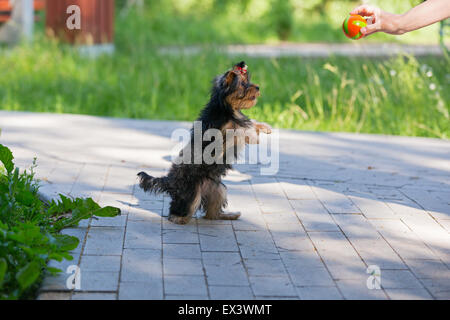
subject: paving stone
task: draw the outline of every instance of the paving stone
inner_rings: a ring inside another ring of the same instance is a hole
[[[163,261],[164,271],[164,275],[204,275],[202,261],[197,259],[178,259],[164,258]]]
[[[298,296],[255,296],[255,299],[258,300],[293,300],[299,300]]]
[[[382,237],[369,221],[364,217],[360,215],[334,215],[333,217],[358,253],[366,263],[368,265],[377,265],[381,268],[392,269],[407,269],[406,265],[403,262],[398,255]]]
[[[181,230],[172,229],[170,230],[163,230],[163,244],[170,243],[191,244],[199,243],[199,237],[197,232],[195,231]]]
[[[438,221],[450,234],[450,220],[439,219]]]
[[[48,199],[55,199],[59,198],[59,194],[62,194],[68,196],[74,185],[78,176],[82,169],[83,165],[73,164],[70,165],[66,164],[59,163],[57,167],[50,173],[46,183],[40,186],[39,191],[42,194]]]
[[[198,218],[197,220],[197,224],[200,226],[204,226],[203,225],[207,226],[216,225],[230,225],[232,224],[232,220],[214,220],[202,218]]]
[[[135,174],[133,176],[132,172],[124,172],[124,168],[121,168],[121,170],[117,170],[113,167],[111,167],[107,178],[104,187],[103,191],[109,193],[128,194],[132,194],[135,184],[137,181]]]
[[[72,300],[116,300],[116,293],[107,293],[87,292],[75,292],[72,296]]]
[[[397,289],[414,288],[423,288],[423,286],[412,273],[408,270],[381,270],[381,286],[386,289],[390,289],[393,288]]]
[[[450,279],[448,278],[433,278],[429,279],[422,279],[420,280],[433,296],[435,298],[441,300],[449,300],[450,298]]]
[[[407,269],[406,265],[392,249],[389,245],[381,245],[367,240],[367,246],[361,243],[354,244],[359,254],[367,265],[376,265],[383,269],[398,269],[400,270]],[[373,246],[369,246],[372,242]]]
[[[201,253],[199,244],[163,244],[163,254],[164,258],[169,258],[190,259],[200,259],[201,257]]]
[[[119,272],[120,270],[121,257],[119,256],[92,255],[83,255],[81,259],[80,268],[82,272],[87,271]]]
[[[314,286],[312,287],[297,287],[296,289],[301,300],[343,300],[342,296],[335,286],[326,287]]]
[[[148,249],[162,250],[161,235],[161,225],[159,222],[147,221],[128,221],[125,237],[125,241],[124,246],[125,248]]]
[[[315,250],[309,251],[290,251],[280,252],[280,256],[283,261],[284,265],[290,268],[295,268],[296,266],[305,267],[321,267],[325,266],[324,264]]]
[[[209,300],[208,296],[206,295],[166,295],[165,298],[165,300]]]
[[[419,217],[426,216],[427,212],[414,202],[409,199],[401,199],[403,200],[387,201],[387,205],[393,210],[396,216],[403,217]]]
[[[380,300],[380,299],[384,300],[388,298],[384,292],[380,289],[368,289],[366,283],[366,279],[359,280],[340,280],[336,282],[345,299],[360,300]]]
[[[238,251],[238,248],[235,236],[231,225],[222,225],[210,226],[200,225],[198,231],[199,232],[201,251]]]
[[[210,296],[211,294],[211,299],[216,300],[250,300],[254,299],[254,297],[251,288],[248,286],[209,286]]]
[[[276,213],[267,213],[262,215],[263,219],[265,220],[267,224],[279,223],[288,224],[294,224],[298,223],[298,219],[294,212],[292,211],[288,211],[290,212]]]
[[[49,199],[60,193],[94,197],[102,206],[109,205],[121,208],[121,217],[82,220],[78,228],[65,229],[63,233],[77,236],[82,241],[74,251],[74,261],[49,264],[65,268],[81,261],[81,269],[88,286],[102,290],[114,287],[119,269],[121,281],[118,298],[182,299],[209,298],[204,276],[184,276],[203,283],[201,293],[185,293],[163,294],[163,259],[194,259],[197,267],[186,269],[199,271],[200,257],[207,276],[210,294],[231,295],[240,285],[246,293],[261,299],[295,299],[309,297],[333,298],[341,291],[346,299],[389,298],[421,298],[450,299],[450,286],[448,272],[450,265],[449,233],[450,229],[449,176],[446,172],[450,147],[446,140],[359,134],[280,131],[280,169],[276,176],[260,176],[260,165],[238,165],[226,178],[230,211],[241,211],[242,216],[236,221],[194,219],[187,225],[181,226],[168,222],[167,217],[171,199],[166,195],[151,195],[138,188],[136,173],[145,170],[155,176],[162,176],[170,166],[166,156],[172,144],[167,133],[180,127],[189,128],[186,123],[97,118],[74,115],[41,114],[0,111],[0,124],[3,142],[12,148],[17,165],[29,165],[34,155],[39,158],[38,177],[43,177],[41,195]],[[385,290],[367,290],[367,265],[379,265],[382,269],[382,280],[393,287]],[[48,294],[57,291],[63,296],[71,297],[64,285],[69,274],[63,273],[58,276],[45,278],[41,290]],[[306,280],[323,279],[317,275],[327,270],[334,280],[327,286],[295,286],[290,280],[302,284],[303,276],[313,269],[321,271]],[[275,277],[278,267],[269,265],[257,266],[259,260],[281,262],[290,276]],[[74,293],[74,297],[114,296],[116,290]],[[64,139],[50,142],[47,138],[64,131]],[[251,273],[252,290],[250,291],[247,270]],[[249,263],[248,270],[244,267],[242,258]],[[340,289],[325,290],[333,287],[336,282]],[[286,280],[291,291],[282,286]],[[122,269],[116,267],[122,258]],[[418,283],[426,288],[412,287]]]
[[[333,220],[331,216],[319,200],[315,199],[313,200],[292,200],[290,201],[295,210],[297,216],[307,231],[339,231],[339,228]]]
[[[329,262],[326,265],[331,275],[334,280],[355,280],[366,279],[368,275],[366,274],[367,270],[366,265],[355,262],[351,262],[347,264],[340,264],[342,263],[334,264]]]
[[[72,290],[66,287],[66,282],[68,278],[70,275],[65,273],[65,270],[61,270],[64,271],[56,275],[51,275],[47,276],[44,278],[40,288],[41,291],[68,291]]]
[[[374,226],[362,215],[346,214],[336,214],[332,215],[333,219],[344,233],[350,240],[364,240],[369,239],[374,240],[381,239],[381,237]]]
[[[43,292],[38,295],[37,300],[70,300],[71,297],[71,293],[69,292]]]
[[[323,185],[319,185],[315,184],[317,185],[312,186],[313,190],[317,197],[325,206],[329,213],[348,213],[346,214],[355,213],[361,213],[360,211],[346,195],[342,193],[327,189],[327,186]]]
[[[328,271],[325,267],[321,266],[313,266],[315,267],[307,266],[293,266],[288,263],[287,269],[292,281],[295,286],[333,286],[334,284],[333,280],[330,275]]]
[[[98,201],[100,197],[101,192],[105,183],[109,167],[100,165],[86,164],[81,170],[76,182],[71,190],[71,195],[77,197],[92,197],[94,201]]]
[[[406,260],[406,263],[411,270],[417,278],[435,278],[433,279],[443,278],[450,279],[450,269],[444,264],[439,260]]]
[[[123,240],[124,228],[108,227],[91,227],[88,233],[86,242],[84,250],[84,253],[90,255],[122,255]]]
[[[286,195],[288,199],[303,199],[301,200],[310,199],[317,199],[309,184],[304,180],[300,180],[288,179],[280,178],[279,183]]]
[[[390,299],[395,300],[429,300],[433,299],[432,297],[425,289],[421,288],[411,288],[407,289],[386,289],[386,292]]]
[[[159,300],[163,299],[163,289],[162,278],[154,278],[148,282],[120,282],[119,294],[118,296],[119,300]]]
[[[146,209],[139,207],[130,207],[129,209],[128,216],[128,220],[131,221],[150,221],[156,223],[161,223],[162,218],[161,217],[161,211],[159,210]]]
[[[119,277],[119,272],[94,271],[85,271],[81,270],[81,289],[74,289],[77,291],[117,291],[118,287]]]
[[[295,290],[288,277],[278,277],[266,276],[264,277],[250,277],[250,282],[254,292],[255,296],[285,297],[297,297],[297,294]]]
[[[294,231],[289,228],[285,227],[285,230],[274,229],[273,225],[270,225],[269,228],[276,246],[280,252],[283,251],[307,251],[314,250],[313,244],[309,238],[308,238],[306,233],[302,230],[299,224],[299,229]]]
[[[162,271],[161,250],[135,249],[124,249],[122,259],[121,282],[149,282],[153,283],[157,279],[162,278]]]
[[[285,214],[293,212],[292,208],[286,198],[283,190],[277,181],[273,178],[262,178],[258,177],[252,179],[252,187],[261,209],[263,213],[273,214],[276,213],[283,213]]]
[[[232,285],[243,286],[248,285],[248,278],[240,257],[239,253],[227,252],[202,252],[204,266],[207,279],[209,285]]]
[[[430,214],[435,219],[450,219],[450,204],[443,199],[449,199],[448,198],[448,193],[440,200],[439,193],[433,192],[429,192],[420,188],[402,188],[401,191],[403,193],[411,199],[412,199],[416,202]]]
[[[162,198],[160,199],[150,199],[149,197],[149,200],[139,201],[139,208],[152,211],[159,211],[163,209],[164,202]]]
[[[370,219],[381,219],[385,218],[387,219],[391,219],[396,217],[394,211],[383,201],[378,199],[374,199],[366,195],[358,194],[350,194],[348,196],[355,205],[360,209],[364,216]]]
[[[342,233],[334,232],[311,232],[310,235],[313,242],[331,274],[334,279],[357,279],[364,277],[366,268],[360,257],[351,245],[346,239]]]
[[[207,290],[204,276],[165,276],[164,281],[165,295],[189,295],[200,296],[207,295]]]
[[[371,220],[370,222],[372,223],[387,241],[392,248],[404,259],[418,259],[435,260],[439,258],[430,248],[426,246],[420,238],[416,235],[400,220]]]
[[[259,209],[254,209],[255,212],[252,214],[246,214],[242,213],[241,217],[237,220],[233,220],[232,222],[233,228],[235,231],[263,231],[267,229],[266,221],[264,220],[263,215],[259,213]]]
[[[402,218],[402,221],[434,252],[434,254],[444,261],[450,262],[450,241],[450,234],[443,228],[432,218],[428,216],[423,216],[421,217],[408,217]]]
[[[243,258],[246,259],[256,258],[257,259],[273,259],[279,257],[277,248],[276,247],[269,232],[267,231],[236,231],[235,233],[237,238],[238,244]]]
[[[279,259],[245,259],[244,263],[250,276],[286,276],[287,274],[283,262]]]

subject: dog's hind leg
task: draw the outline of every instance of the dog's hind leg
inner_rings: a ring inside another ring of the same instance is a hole
[[[239,218],[241,214],[239,212],[227,213],[223,212],[223,208],[226,207],[227,202],[226,187],[219,182],[209,180],[204,182],[202,186],[202,205],[205,212],[205,219],[218,220],[216,219],[227,220],[235,220]]]
[[[187,224],[191,219],[193,215],[199,207],[201,203],[201,197],[200,186],[196,186],[193,193],[189,194],[188,198],[182,198],[176,195],[172,197],[172,201],[170,205],[170,211],[168,219],[172,222],[178,224]]]

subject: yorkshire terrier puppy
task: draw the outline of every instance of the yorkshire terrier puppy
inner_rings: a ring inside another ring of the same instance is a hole
[[[259,144],[258,136],[260,132],[271,134],[271,126],[251,120],[240,111],[244,109],[248,109],[256,105],[260,92],[259,86],[250,82],[250,75],[244,60],[228,71],[214,79],[209,102],[202,111],[197,121],[201,122],[201,136],[210,129],[218,129],[223,139],[223,148],[214,155],[215,162],[205,162],[202,156],[201,162],[189,163],[173,163],[167,176],[159,177],[153,177],[143,172],[138,173],[141,188],[145,191],[169,194],[171,198],[169,220],[178,224],[187,224],[195,212],[200,208],[205,212],[205,219],[215,219],[234,220],[239,218],[240,212],[225,213],[224,209],[227,204],[226,188],[221,180],[232,167],[227,159],[236,159],[240,151],[248,144]],[[191,131],[191,142],[180,153],[181,158],[188,152],[195,155],[194,144],[194,127]],[[203,153],[208,146],[212,141],[201,141],[201,152]],[[230,135],[231,130],[234,134]]]

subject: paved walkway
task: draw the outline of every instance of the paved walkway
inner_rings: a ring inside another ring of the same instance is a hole
[[[255,298],[296,299],[450,299],[450,142],[434,139],[289,131],[280,131],[280,172],[275,176],[260,176],[256,166],[240,165],[226,179],[231,210],[240,210],[243,216],[237,221],[208,221],[195,218],[189,225],[181,226],[167,222],[168,197],[145,195],[136,185],[136,173],[143,169],[158,176],[169,168],[168,154],[174,143],[169,138],[173,129],[190,125],[186,123],[101,118],[82,116],[0,112],[1,142],[12,148],[18,166],[27,166],[36,155],[38,159],[37,175],[43,180],[41,190],[48,198],[60,193],[75,196],[90,196],[104,205],[116,205],[124,212],[121,217],[96,219],[64,232],[80,237],[82,243],[74,252],[75,261],[51,264],[65,268],[73,263],[81,267],[81,290],[69,291],[64,287],[68,273],[45,279],[40,298],[83,299],[251,299]],[[374,264],[381,268],[381,290],[368,290],[366,268]]]
[[[217,51],[232,55],[246,55],[252,57],[288,57],[292,56],[309,57],[328,57],[331,55],[353,57],[385,57],[394,56],[403,53],[418,56],[440,56],[443,54],[442,49],[439,45],[415,45],[388,43],[369,43],[362,41],[350,41],[346,43],[289,43],[274,45],[259,44],[251,45],[231,45],[214,47]],[[206,47],[198,46],[186,46],[184,47],[170,46],[161,48],[158,51],[163,54],[197,54],[203,51]]]

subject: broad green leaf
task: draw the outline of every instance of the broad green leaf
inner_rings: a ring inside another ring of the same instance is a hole
[[[5,259],[4,258],[0,258],[0,286],[1,288],[4,277],[6,273],[7,267],[7,263]]]
[[[0,162],[2,162],[4,166],[8,173],[10,173],[13,171],[14,167],[13,161],[14,157],[13,157],[12,153],[9,148],[0,144]]]
[[[20,269],[16,275],[16,279],[21,287],[23,289],[27,288],[35,282],[38,278],[40,274],[41,268],[40,264],[36,261],[31,261],[26,265],[22,268]]]
[[[74,250],[78,245],[79,243],[79,239],[73,236],[59,234],[54,236],[56,241],[56,246],[57,246],[59,250],[66,251]]]
[[[121,213],[120,209],[115,207],[109,206],[96,210],[97,211],[93,212],[93,215],[101,217],[114,217],[120,215]]]

